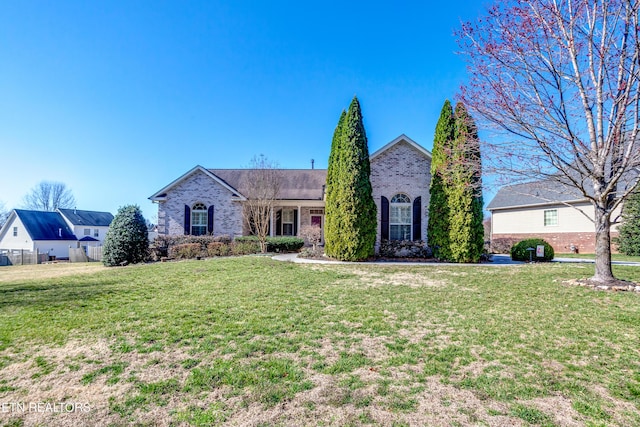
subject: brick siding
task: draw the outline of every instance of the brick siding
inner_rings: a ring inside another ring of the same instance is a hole
[[[595,253],[595,232],[567,232],[563,233],[524,233],[492,234],[492,242],[503,240],[510,240],[516,243],[519,241],[530,238],[541,238],[548,242],[553,248],[555,253],[571,253],[571,244],[576,247],[579,253]],[[617,236],[618,232],[611,232],[612,239]],[[617,248],[612,244],[612,252],[617,253]]]

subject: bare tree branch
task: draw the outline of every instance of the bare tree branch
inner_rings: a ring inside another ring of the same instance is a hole
[[[60,208],[71,208],[75,207],[75,199],[70,189],[68,189],[64,183],[49,181],[42,181],[34,187],[31,190],[24,198],[24,204],[25,208],[29,209],[47,211],[54,211]]]

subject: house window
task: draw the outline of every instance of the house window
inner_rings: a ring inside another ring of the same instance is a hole
[[[397,194],[391,199],[390,206],[390,214],[389,218],[390,230],[389,236],[390,240],[411,240],[412,217],[411,202],[410,198],[404,194]]]
[[[292,236],[294,228],[294,211],[291,209],[287,210],[282,210],[282,235],[287,236]]]
[[[91,234],[91,229],[87,228],[85,228],[84,231],[84,235],[86,236],[90,236]]]
[[[99,229],[94,229],[94,236],[95,238],[99,238]]]
[[[193,206],[191,212],[191,235],[205,235],[207,230],[207,208],[203,203],[198,203]]]
[[[550,210],[545,210],[544,213],[544,226],[557,226],[558,224],[558,213],[557,209],[554,209]]]
[[[13,227],[13,237],[17,237],[18,235],[18,227]]]

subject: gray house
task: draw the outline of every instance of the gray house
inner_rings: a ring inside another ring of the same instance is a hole
[[[158,204],[158,235],[201,235],[205,234],[238,236],[248,234],[248,227],[243,222],[243,202],[247,200],[247,186],[251,185],[252,169],[208,169],[201,166],[196,166],[148,198]],[[426,234],[429,196],[431,153],[406,136],[401,135],[370,155],[373,195],[378,211],[378,224],[377,247],[381,239],[400,240],[426,240]],[[326,170],[314,169],[282,169],[282,183],[277,202],[271,216],[270,232],[271,236],[297,236],[301,227],[309,224],[324,227]]]

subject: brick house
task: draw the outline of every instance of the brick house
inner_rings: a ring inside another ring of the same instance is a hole
[[[248,234],[248,228],[243,219],[243,203],[246,199],[247,189],[251,184],[251,169],[208,169],[201,166],[196,166],[148,198],[158,205],[158,235],[201,234],[240,236]],[[403,240],[426,240],[427,221],[429,198],[431,153],[406,136],[401,135],[370,155],[371,171],[370,178],[377,210],[378,229],[376,247],[379,247],[380,239]],[[280,192],[271,216],[270,236],[297,236],[301,227],[310,224],[324,227],[326,169],[282,169],[281,173],[282,181]]]
[[[493,247],[508,246],[512,243],[528,238],[544,238],[553,248],[556,253],[569,253],[574,252],[595,253],[594,207],[575,187],[562,185],[556,182],[542,180],[502,187],[486,208],[491,212],[491,239]],[[610,236],[614,237],[618,235],[617,224],[613,223]],[[620,209],[611,216],[614,221],[620,217]]]

